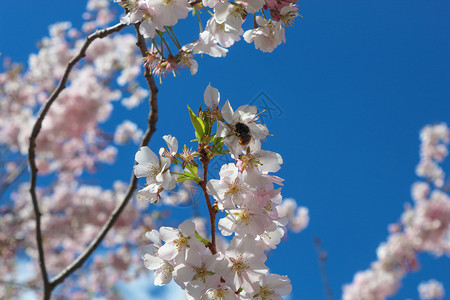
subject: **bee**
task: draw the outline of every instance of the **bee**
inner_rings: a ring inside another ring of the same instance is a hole
[[[235,134],[239,139],[239,141],[240,145],[244,146],[249,144],[252,136],[251,136],[249,127],[246,124],[242,123],[237,123],[235,126],[234,130]]]

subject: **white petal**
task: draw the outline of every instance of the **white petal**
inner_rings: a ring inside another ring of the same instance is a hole
[[[178,253],[177,247],[173,244],[171,243],[167,243],[165,244],[159,248],[158,253],[159,257],[166,260],[172,260]]]
[[[160,237],[163,241],[168,242],[178,238],[178,233],[180,232],[176,229],[172,227],[166,227],[164,226],[160,228]]]
[[[175,179],[171,176],[170,171],[167,170],[167,171],[159,173],[156,177],[156,180],[161,183],[161,186],[166,190],[172,190],[176,185]]]
[[[186,262],[190,263],[188,264],[190,265],[199,268],[202,266],[202,257],[198,251],[191,249],[188,248],[186,251]]]
[[[221,24],[225,22],[229,15],[229,11],[228,9],[231,4],[222,2],[220,2],[216,4],[214,8],[214,17],[217,23]]]
[[[195,274],[195,272],[193,268],[189,266],[184,264],[179,264],[181,265],[176,266],[173,273],[173,276],[179,280],[183,282],[188,282],[192,280]]]
[[[194,236],[195,232],[195,225],[191,220],[187,220],[185,221],[179,225],[179,229],[181,233],[185,236]]]
[[[213,87],[209,84],[205,90],[204,95],[204,101],[207,106],[213,109],[217,109],[220,99],[220,95],[219,90]]]
[[[160,234],[157,230],[153,229],[150,231],[146,232],[145,236],[156,245],[161,244],[160,235]]]
[[[220,137],[226,137],[230,132],[230,131],[229,127],[222,122],[219,121],[218,123],[217,136]]]
[[[158,199],[158,193],[160,186],[160,185],[156,183],[152,183],[150,184],[144,188],[138,191],[137,196],[138,194],[138,198],[143,198],[148,201],[152,203],[155,203]]]
[[[231,214],[228,215],[228,216],[219,220],[218,224],[218,228],[224,236],[229,236],[234,233],[233,229],[235,225],[235,223],[233,219]]]
[[[171,153],[176,153],[178,150],[178,142],[176,138],[171,135],[167,135],[163,136],[163,138],[166,142]]]
[[[137,178],[146,177],[148,177],[149,173],[149,169],[148,165],[143,165],[139,164],[134,166],[134,173]]]
[[[155,270],[159,268],[164,265],[165,261],[158,257],[157,257],[147,254],[146,253],[143,257],[145,267],[151,270]]]
[[[136,153],[135,157],[135,161],[140,164],[144,164],[159,165],[159,160],[157,156],[149,147],[145,146],[144,146]]]
[[[276,172],[281,168],[280,164],[284,163],[281,157],[282,156],[277,153],[270,151],[268,151],[262,150],[255,154],[255,156],[262,164],[261,168],[263,172]]]
[[[221,113],[222,111],[222,115],[225,121],[231,124],[235,123],[234,122],[234,112],[228,100],[226,100],[226,102],[222,108]]]
[[[195,75],[197,73],[198,69],[198,64],[196,60],[192,59],[190,59],[189,62],[189,69],[191,73],[191,75]]]
[[[172,277],[172,273],[165,269],[157,269],[155,272],[154,276],[155,276],[154,284],[157,286],[161,286],[167,284],[171,281]]]

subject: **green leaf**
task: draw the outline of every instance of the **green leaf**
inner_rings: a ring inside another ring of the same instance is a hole
[[[189,177],[187,176],[182,175],[184,176],[179,176],[176,181],[179,182],[187,181],[191,180],[195,180],[190,176]]]
[[[222,150],[223,144],[224,146],[224,139],[226,138],[220,137],[215,137],[213,141],[213,148],[214,152],[216,150]]]
[[[198,185],[199,182],[201,182],[201,178],[197,175],[197,167],[193,165],[186,166],[190,172],[184,171],[184,173],[178,173],[172,172],[172,174],[176,174],[179,175],[176,181],[179,182],[191,180],[195,181]]]
[[[211,122],[210,118],[206,116],[203,116],[204,121],[205,125],[205,134],[207,135],[211,135],[211,128],[212,130]],[[203,115],[205,115],[204,113]]]
[[[210,243],[210,241],[205,238],[203,238],[196,230],[195,233],[195,237],[206,246],[208,247]]]
[[[189,164],[187,165],[186,166],[186,167],[190,172],[192,175],[197,176],[198,169],[195,165]]]
[[[189,111],[191,120],[196,132],[195,131],[197,139],[200,143],[205,133],[205,126],[202,120],[195,115],[192,111],[190,107],[188,106]]]

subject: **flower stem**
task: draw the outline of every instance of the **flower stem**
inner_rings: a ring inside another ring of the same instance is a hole
[[[204,145],[200,144],[199,147],[200,161],[202,162],[203,176],[202,180],[199,184],[203,191],[210,217],[211,237],[211,242],[209,248],[212,254],[217,254],[215,239],[215,222],[217,211],[211,204],[211,201],[208,194],[206,189],[207,181],[207,174],[209,159],[207,152]]]

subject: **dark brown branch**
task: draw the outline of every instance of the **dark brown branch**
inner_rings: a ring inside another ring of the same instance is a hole
[[[158,119],[158,114],[157,97],[158,89],[156,85],[153,77],[150,70],[147,68],[145,68],[144,76],[146,79],[148,85],[151,92],[150,105],[151,103],[151,112],[149,116],[149,121],[148,119],[149,124],[152,124],[151,129],[152,130],[151,135],[156,131],[155,125]],[[148,52],[144,37],[140,34],[139,29],[139,23],[134,25],[137,37],[137,45],[140,50],[142,57],[147,57]],[[145,144],[148,144],[150,138],[148,139]]]
[[[207,181],[207,174],[209,159],[206,151],[202,145],[199,145],[200,162],[202,162],[203,176],[202,180],[199,184],[203,191],[210,217],[211,238],[211,242],[208,246],[212,254],[216,254],[217,250],[216,251],[215,232],[215,222],[217,211],[211,204],[211,201],[207,192],[207,187],[206,189]]]
[[[132,197],[137,186],[137,178],[132,174],[126,195],[119,205],[114,210],[100,231],[94,239],[77,258],[68,266],[51,280],[50,283],[51,287],[53,288],[62,282],[76,270],[82,266],[83,264],[101,243],[106,235],[120,216],[122,212]],[[148,119],[148,127],[141,141],[141,146],[149,145],[148,144],[153,134],[156,130],[156,123],[158,119],[158,112],[157,97],[158,89],[154,81],[152,74],[146,69],[143,76],[146,78],[151,94],[149,101],[151,108]],[[147,48],[143,36],[139,33],[138,26],[135,26],[137,35],[137,44],[143,57],[147,54]]]
[[[48,274],[46,269],[41,226],[41,211],[40,213],[36,192],[37,171],[38,172],[35,160],[35,153],[36,141],[44,119],[50,108],[58,96],[66,86],[67,80],[70,73],[75,64],[83,58],[88,47],[96,38],[103,38],[115,32],[119,31],[128,25],[122,24],[118,24],[107,29],[99,30],[87,37],[84,44],[77,55],[73,58],[69,62],[61,80],[56,88],[47,100],[45,104],[42,108],[35,123],[30,137],[30,141],[28,153],[28,158],[30,169],[30,193],[32,200],[36,221],[36,238],[39,257],[39,264],[42,276],[44,288],[43,299],[49,299],[53,286],[49,283]]]

